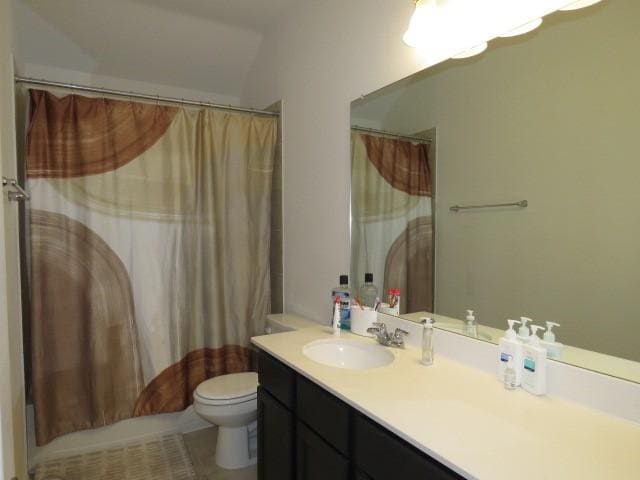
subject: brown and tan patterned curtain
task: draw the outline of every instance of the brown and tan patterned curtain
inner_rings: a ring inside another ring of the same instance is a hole
[[[363,282],[365,272],[371,272],[382,296],[390,288],[401,288],[401,313],[424,311],[433,312],[433,272],[432,175],[429,157],[430,143],[414,143],[403,139],[353,132],[352,136],[351,267],[352,284],[357,288]]]
[[[253,369],[249,337],[263,331],[270,300],[269,250],[272,171],[278,124],[273,118],[208,109],[192,109],[72,95],[59,98],[45,91],[31,90],[26,162],[30,201],[30,279],[32,303],[32,377],[38,445],[70,432],[102,426],[133,416],[179,411],[189,406],[196,385],[210,376]]]

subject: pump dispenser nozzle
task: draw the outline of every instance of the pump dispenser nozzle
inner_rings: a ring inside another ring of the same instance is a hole
[[[521,325],[518,331],[518,336],[519,336],[525,339],[530,336],[530,331],[528,326],[527,325],[528,322],[532,322],[532,319],[527,317],[520,317],[521,323]]]
[[[507,320],[509,327],[505,332],[505,337],[509,339],[516,339],[517,336],[513,326],[516,324],[521,324],[521,322],[517,320],[509,319]]]
[[[537,325],[531,325],[531,328],[530,326],[532,332],[530,337],[529,338],[529,344],[534,346],[540,344],[540,337],[538,337],[537,332],[540,330],[545,330],[545,328]]]
[[[561,326],[559,324],[554,322],[546,321],[547,331],[544,333],[543,338],[544,341],[551,343],[555,342],[556,339],[555,334],[552,330],[553,327],[557,327]]]

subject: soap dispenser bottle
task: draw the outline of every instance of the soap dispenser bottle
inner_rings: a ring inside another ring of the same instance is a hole
[[[531,319],[527,317],[520,317],[520,321],[521,325],[518,331],[517,337],[521,342],[526,343],[527,343],[529,339],[530,333],[529,327],[527,325],[528,322],[532,322],[532,319]]]
[[[544,395],[546,391],[547,378],[546,367],[547,351],[541,344],[540,339],[537,334],[538,330],[544,330],[543,326],[531,325],[531,333],[528,344],[524,345],[523,352],[522,387],[527,391],[536,395]]]
[[[420,319],[423,326],[422,351],[421,359],[421,363],[428,366],[432,365],[434,360],[433,343],[433,327],[434,319],[425,317]]]
[[[465,327],[465,334],[472,337],[477,337],[477,325],[473,310],[466,310],[467,314],[465,320],[466,320]]]
[[[515,382],[516,386],[520,386],[522,379],[523,344],[518,339],[514,327],[515,323],[520,324],[518,320],[507,319],[509,327],[505,332],[505,335],[499,341],[498,374],[498,380],[502,382],[506,382],[506,372],[510,360],[511,360],[515,371]]]
[[[561,326],[557,323],[548,321],[546,322],[547,328],[543,336],[543,340],[540,344],[547,349],[547,357],[551,359],[559,360],[561,358],[564,345],[556,341],[556,337],[552,329],[555,325],[557,327]]]

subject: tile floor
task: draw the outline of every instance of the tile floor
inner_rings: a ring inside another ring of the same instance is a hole
[[[257,467],[254,465],[245,469],[231,470],[222,469],[215,464],[214,456],[216,437],[216,428],[212,427],[183,435],[185,444],[194,466],[198,480],[257,480]]]

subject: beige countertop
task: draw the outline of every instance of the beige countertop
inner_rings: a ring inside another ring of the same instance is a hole
[[[321,365],[303,356],[302,347],[313,340],[335,338],[326,327],[319,326],[291,332],[254,337],[253,343],[420,449],[469,479],[494,480],[530,479],[535,480],[601,479],[632,480],[640,478],[640,425],[611,416],[582,406],[546,396],[536,397],[520,389],[508,392],[494,376],[437,355],[433,366],[426,367],[419,363],[419,350],[409,347],[405,350],[391,349],[396,359],[388,366],[364,370],[345,370]],[[374,341],[343,332],[340,339],[368,343]]]

